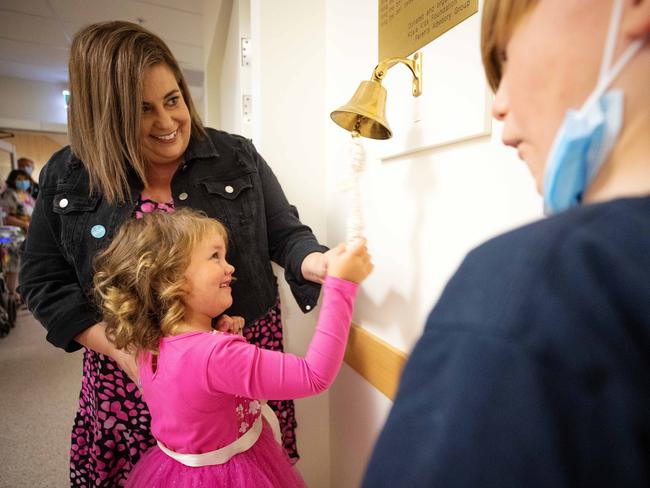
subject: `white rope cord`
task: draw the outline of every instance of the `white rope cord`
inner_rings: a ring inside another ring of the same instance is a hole
[[[365,223],[363,217],[361,191],[360,181],[366,166],[366,153],[360,136],[357,131],[352,132],[350,177],[346,188],[350,194],[350,200],[349,212],[347,222],[347,243],[350,244],[358,238],[362,238],[364,234]]]

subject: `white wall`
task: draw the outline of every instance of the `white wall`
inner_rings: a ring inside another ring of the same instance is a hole
[[[224,2],[221,0],[203,0],[202,7],[202,28],[204,52],[206,62],[210,57],[210,50],[214,38],[218,29],[217,22]]]
[[[289,200],[299,208],[301,220],[311,226],[319,240],[326,241],[325,130],[327,119],[325,108],[325,47],[325,0],[285,0],[281,1],[251,0],[251,34],[253,46],[252,81],[253,111],[252,135],[256,145],[275,172]],[[298,446],[302,458],[298,466],[310,488],[330,487],[329,432],[329,393],[296,401],[298,428],[297,432]],[[281,293],[287,350],[303,355],[313,334],[317,310],[305,316],[298,308],[282,279]]]
[[[61,83],[51,83],[4,77],[0,77],[0,127],[30,130],[56,132],[62,133],[67,131],[67,111],[65,107],[62,92],[67,86]]]
[[[252,124],[244,120],[242,106],[242,99],[245,94],[250,95],[252,90],[251,81],[251,67],[242,66],[241,57],[241,38],[250,38],[250,0],[233,0],[232,10],[222,62],[220,99],[221,117],[221,128],[226,131],[243,135],[251,138]]]
[[[203,110],[203,122],[207,127],[221,127],[221,89],[222,67],[231,15],[233,0],[203,0],[203,36],[205,56]]]

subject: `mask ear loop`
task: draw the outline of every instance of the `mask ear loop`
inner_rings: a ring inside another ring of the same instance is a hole
[[[599,75],[599,84],[605,79],[612,64],[612,60],[621,20],[623,3],[625,3],[621,0],[613,0],[612,13],[610,17],[610,21],[608,31],[608,35],[605,44]]]
[[[583,106],[580,111],[583,112],[587,111],[591,104],[593,104],[612,83],[618,76],[623,68],[629,61],[639,50],[644,45],[646,38],[633,41],[628,47],[602,81],[600,81],[595,90]]]
[[[604,92],[618,76],[623,68],[642,46],[645,42],[646,38],[634,40],[627,48],[611,69],[612,60],[621,21],[623,4],[623,0],[614,0],[614,2],[605,46],[597,86],[579,111],[581,115],[588,111],[592,104],[596,102]]]

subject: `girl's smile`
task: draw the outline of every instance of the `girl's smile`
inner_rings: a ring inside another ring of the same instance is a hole
[[[234,267],[226,261],[226,245],[222,235],[214,231],[197,244],[192,253],[190,263],[185,273],[187,284],[187,293],[183,300],[186,308],[185,322],[202,330],[211,331],[212,318],[224,313],[232,304],[232,294],[231,285],[233,278]]]

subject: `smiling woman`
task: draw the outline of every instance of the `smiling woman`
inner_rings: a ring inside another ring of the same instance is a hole
[[[164,181],[148,183],[148,178],[168,180],[176,169],[169,167],[157,172],[157,163],[178,163],[189,144],[191,134],[196,138],[205,138],[206,133],[189,94],[189,88],[172,53],[160,38],[141,28],[136,29],[133,24],[122,22],[96,23],[77,33],[73,41],[69,66],[70,88],[69,130],[72,152],[87,166],[91,191],[99,190],[108,201],[127,201],[131,195],[127,172],[130,166],[147,186],[167,186]],[[157,145],[150,143],[155,139],[162,144],[165,137],[181,127],[183,135],[170,151],[156,149]],[[124,156],[130,165],[124,166]]]
[[[123,223],[149,212],[172,212],[179,206],[191,207],[219,220],[228,230],[230,245],[229,261],[237,268],[238,279],[230,289],[218,287],[214,293],[234,303],[228,310],[230,325],[245,322],[243,333],[248,340],[269,349],[282,349],[282,327],[276,279],[271,268],[271,260],[282,266],[296,301],[304,312],[314,310],[328,263],[327,249],[318,243],[310,228],[300,222],[296,208],[288,202],[272,170],[248,139],[202,126],[178,63],[160,38],[138,25],[126,22],[101,22],[82,29],[72,41],[69,66],[70,80],[69,132],[72,144],[55,154],[41,172],[41,189],[23,255],[19,289],[32,313],[48,329],[48,341],[70,352],[85,346],[84,367],[80,405],[72,435],[71,480],[73,486],[119,486],[143,452],[155,443],[150,430],[150,415],[133,380],[137,378],[134,357],[107,341],[100,311],[89,294],[94,272],[92,261],[97,252],[107,248]],[[296,425],[292,400],[268,403],[279,412],[284,446],[294,462],[298,459],[294,431]],[[194,280],[205,270],[199,266]]]

